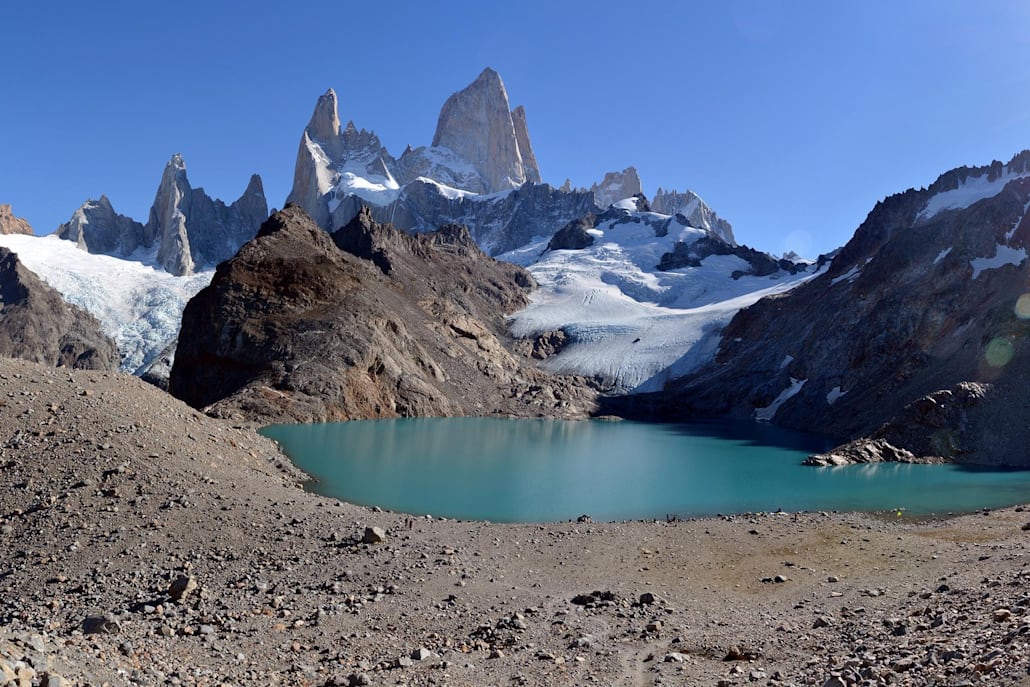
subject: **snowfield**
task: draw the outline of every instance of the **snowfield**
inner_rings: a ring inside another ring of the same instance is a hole
[[[93,314],[100,322],[104,330],[117,343],[123,371],[139,374],[177,337],[185,303],[210,282],[214,274],[212,270],[185,277],[176,277],[156,267],[154,256],[141,255],[137,261],[87,253],[77,248],[74,243],[52,236],[0,235],[0,244],[16,253],[23,264],[60,293],[70,302]]]
[[[607,221],[591,232],[596,242],[586,249],[545,252],[547,239],[498,257],[527,267],[541,287],[531,296],[531,305],[509,318],[513,336],[530,337],[561,329],[571,342],[558,354],[541,363],[544,369],[557,373],[571,373],[595,377],[612,386],[615,393],[658,391],[670,380],[694,370],[714,356],[723,328],[737,311],[768,295],[781,293],[814,276],[814,271],[792,275],[782,271],[766,277],[746,276],[732,279],[733,271],[748,269],[748,263],[737,256],[708,256],[699,266],[659,272],[656,267],[664,253],[671,251],[678,240],[690,244],[706,235],[706,231],[687,226],[658,213],[628,213],[626,220]],[[666,225],[667,235],[658,238],[655,228]]]

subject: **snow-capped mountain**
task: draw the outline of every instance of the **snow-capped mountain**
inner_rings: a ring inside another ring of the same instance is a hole
[[[620,393],[661,390],[668,381],[691,371],[710,360],[719,344],[722,329],[737,311],[765,296],[782,293],[813,277],[817,266],[780,261],[746,247],[732,246],[713,231],[689,225],[684,217],[637,211],[637,199],[628,199],[612,206],[598,217],[588,216],[565,227],[550,241],[543,239],[498,257],[527,267],[539,284],[529,307],[510,318],[512,334],[521,338],[558,337],[557,351],[541,364],[547,371],[593,376]]]
[[[444,223],[466,223],[479,245],[491,255],[514,249],[539,236],[548,236],[573,218],[598,210],[589,191],[565,192],[543,184],[530,141],[525,110],[521,106],[511,109],[504,84],[497,72],[486,68],[472,84],[448,98],[441,111],[432,145],[406,149],[398,159],[391,155],[373,132],[357,128],[352,121],[341,127],[336,93],[331,89],[319,98],[299,145],[293,187],[287,202],[300,205],[321,227],[331,231],[349,222],[363,206],[371,207],[375,219],[414,232],[434,231]]]

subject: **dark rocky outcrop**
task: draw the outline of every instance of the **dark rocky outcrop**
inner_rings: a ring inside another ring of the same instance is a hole
[[[889,455],[893,448],[909,452],[916,459],[939,457],[967,462],[1021,464],[1030,462],[1023,446],[1030,437],[1030,404],[1024,389],[1030,374],[1030,212],[1030,177],[1010,179],[1029,156],[1025,152],[1008,163],[945,174],[928,189],[904,191],[879,203],[822,274],[784,295],[767,298],[738,313],[724,331],[715,361],[657,396],[636,398],[625,411],[680,418],[697,414],[764,417],[782,426],[818,431],[843,440],[868,439],[861,451]],[[950,207],[935,196],[971,178],[991,175],[998,181],[997,194],[964,207]],[[956,401],[964,390],[977,389],[975,404]],[[941,414],[943,406],[962,409],[957,415]]]
[[[33,229],[27,221],[14,215],[10,204],[0,204],[0,234],[15,234],[34,235]]]
[[[748,262],[750,267],[748,271],[735,271],[732,276],[736,279],[744,275],[765,276],[781,271],[794,275],[804,267],[786,258],[777,259],[770,255],[746,246],[728,243],[718,235],[712,233],[689,244],[679,241],[673,246],[673,250],[663,254],[657,268],[664,271],[687,267],[699,267],[704,259],[712,255],[734,255]],[[680,222],[689,223],[683,216],[679,215]]]
[[[0,356],[19,358],[48,365],[100,370],[118,370],[119,359],[115,343],[104,334],[97,320],[87,313],[64,301],[60,294],[22,265],[15,254],[6,248],[0,246]]]
[[[596,216],[589,214],[567,224],[552,237],[547,246],[546,250],[581,250],[594,244],[594,238],[588,231],[596,226]]]
[[[389,222],[398,228],[416,232],[432,231],[441,224],[463,224],[469,227],[475,241],[488,254],[497,255],[525,245],[534,239],[552,233],[574,219],[597,212],[592,195],[585,191],[562,192],[546,184],[527,184],[502,196],[489,198],[457,197],[443,193],[437,185],[420,179],[407,185],[401,191],[396,201],[384,207],[371,207],[372,214],[379,222]],[[363,206],[359,199],[351,197],[349,206],[342,203],[333,216],[349,220]]]
[[[290,206],[270,217],[256,238],[218,268],[211,285],[187,304],[169,386],[175,396],[215,414],[264,421],[320,421],[384,417],[506,414],[560,416],[582,415],[592,407],[594,393],[576,379],[552,377],[534,369],[506,338],[505,314],[524,306],[533,281],[522,268],[492,260],[478,249],[465,227],[449,226],[431,234],[411,235],[375,221],[367,209],[333,235],[325,233],[299,207]]]

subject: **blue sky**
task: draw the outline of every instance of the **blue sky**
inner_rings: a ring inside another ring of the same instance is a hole
[[[1005,159],[1030,145],[1030,2],[1013,1],[729,2],[443,2],[439,3],[211,2],[111,2],[10,3],[5,8],[0,55],[0,197],[43,234],[52,231],[86,199],[107,194],[118,211],[145,221],[164,165],[173,152],[184,154],[192,184],[230,202],[242,192],[251,173],[261,173],[271,206],[280,207],[289,191],[298,141],[318,95],[333,86],[340,98],[341,118],[375,130],[391,153],[430,143],[441,104],[489,65],[504,78],[513,106],[523,104],[544,181],[587,186],[608,171],[636,165],[649,196],[658,187],[695,190],[734,226],[739,241],[773,253],[793,249],[812,256],[843,244],[879,198],[912,187],[926,186],[950,167]]]

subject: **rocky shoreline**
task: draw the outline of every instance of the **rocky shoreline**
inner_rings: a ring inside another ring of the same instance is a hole
[[[205,416],[138,380],[118,373],[52,369],[17,360],[0,360],[0,459],[7,488],[0,490],[0,539],[6,569],[0,578],[0,685],[566,685],[570,684],[689,685],[1026,685],[1030,654],[1029,513],[1021,507],[933,520],[836,513],[760,514],[683,521],[506,525],[411,517],[336,502],[301,490],[302,477],[269,441],[246,428]]]

